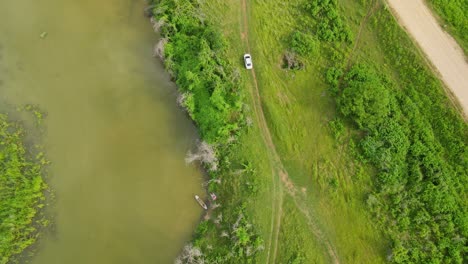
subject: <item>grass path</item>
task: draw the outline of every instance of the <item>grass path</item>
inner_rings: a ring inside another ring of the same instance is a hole
[[[300,199],[300,193],[290,178],[287,171],[285,170],[280,157],[273,142],[271,134],[266,121],[260,97],[258,81],[256,76],[255,69],[251,69],[253,84],[249,90],[251,96],[256,117],[264,141],[269,151],[270,158],[273,166],[272,179],[273,183],[272,202],[272,209],[271,230],[267,250],[267,263],[276,263],[276,258],[278,246],[279,231],[281,224],[282,207],[283,201],[283,188],[292,197],[296,206],[308,220],[308,224],[318,243],[323,244],[326,248],[328,254],[333,263],[338,264],[339,262],[336,250],[332,245],[325,237],[322,232],[315,223],[314,218],[304,199]],[[243,41],[246,49],[250,54],[249,32],[247,6],[247,0],[241,0],[242,15],[241,38]]]
[[[362,20],[360,24],[359,28],[352,51],[351,51],[348,59],[346,65],[346,71],[347,73],[350,69],[352,65],[353,58],[355,54],[357,49],[359,48],[361,39],[362,32],[364,28],[367,24],[370,17],[377,11],[381,4],[382,3],[378,0],[373,0],[371,4],[370,5],[365,17]],[[342,79],[345,76],[343,75]],[[341,79],[340,82],[342,81]]]
[[[262,137],[269,151],[270,158],[272,163],[272,180],[273,184],[272,199],[272,207],[271,226],[267,249],[267,263],[275,263],[276,259],[278,244],[279,232],[281,224],[283,193],[282,187],[279,181],[277,165],[281,162],[275,148],[268,128],[266,122],[261,104],[258,86],[258,82],[255,73],[255,69],[251,70],[254,85],[253,89],[248,89],[252,98],[254,110],[257,122],[262,133]],[[247,50],[250,54],[250,45],[248,35],[247,5],[246,0],[242,0],[242,25],[240,29],[241,39],[242,39]]]

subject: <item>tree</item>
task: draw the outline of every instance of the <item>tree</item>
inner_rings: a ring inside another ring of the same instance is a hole
[[[376,129],[378,125],[382,123],[389,115],[391,109],[390,105],[393,98],[388,89],[386,89],[382,81],[375,71],[366,66],[358,65],[352,68],[345,78],[345,84],[341,95],[338,100],[341,112],[344,116],[352,118],[357,124],[359,128]]]

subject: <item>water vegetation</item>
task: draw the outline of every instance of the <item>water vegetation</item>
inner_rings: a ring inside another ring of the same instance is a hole
[[[7,263],[15,255],[20,253],[26,248],[34,243],[38,236],[38,227],[48,224],[47,220],[39,217],[38,211],[45,205],[44,191],[47,187],[43,179],[44,166],[49,162],[44,158],[44,153],[34,148],[25,147],[25,128],[18,122],[13,121],[4,114],[0,114],[0,220],[0,263]]]

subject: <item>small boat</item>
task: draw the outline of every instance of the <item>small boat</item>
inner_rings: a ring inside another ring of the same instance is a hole
[[[217,197],[214,193],[210,193],[210,196],[213,201],[214,201],[218,198]]]
[[[196,200],[200,205],[203,209],[207,210],[208,208],[207,206],[201,198],[197,195],[195,195],[195,198]]]

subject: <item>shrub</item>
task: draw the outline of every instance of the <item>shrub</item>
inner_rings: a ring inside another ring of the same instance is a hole
[[[329,126],[335,139],[335,140],[340,141],[345,131],[345,127],[343,122],[341,119],[337,118],[329,122]]]
[[[346,41],[350,42],[352,38],[350,30],[343,20],[337,9],[337,0],[309,0],[305,5],[305,10],[318,22],[315,26],[314,30],[320,40],[331,42],[342,41]]]
[[[216,190],[222,200],[210,205],[210,214],[217,214],[216,220],[207,220],[200,223],[191,244],[187,245],[175,263],[253,263],[263,244],[249,218],[244,206],[240,206],[236,201],[238,195],[243,194],[243,199],[247,199],[257,192],[258,184],[253,175],[247,175],[244,183],[240,183],[234,178],[228,178],[236,168],[236,159],[231,150],[236,144],[236,138],[248,121],[244,120],[243,105],[243,95],[239,88],[241,81],[239,72],[227,59],[225,53],[227,42],[213,25],[205,19],[199,8],[197,0],[154,0],[157,4],[153,11],[154,21],[165,21],[157,24],[162,36],[167,41],[164,46],[164,65],[173,77],[180,91],[179,104],[184,107],[199,128],[202,143],[197,146],[197,150],[187,156],[187,162],[198,160],[204,165],[211,179],[208,183],[210,190]]]
[[[299,31],[296,31],[291,34],[289,42],[290,49],[294,52],[302,56],[307,56],[313,54],[317,54],[319,46],[316,40],[310,35],[303,33]]]
[[[161,0],[154,10],[155,21],[165,21],[159,26],[164,44],[164,49],[158,48],[158,51],[163,51],[163,56],[166,67],[172,74],[178,86],[182,93],[189,93],[185,105],[189,114],[199,127],[204,140],[209,143],[225,143],[230,136],[235,135],[244,122],[241,107],[242,95],[238,89],[239,81],[235,76],[235,71],[231,64],[222,56],[227,42],[214,26],[200,16],[197,7],[197,2],[188,0],[177,1],[169,0]]]
[[[467,168],[459,157],[466,156],[467,151],[466,142],[467,127],[461,123],[462,128],[445,132],[443,137],[439,137],[441,128],[446,129],[436,124],[450,122],[464,122],[459,119],[454,119],[449,115],[441,118],[436,122],[431,122],[433,115],[423,112],[428,106],[414,104],[422,97],[412,84],[402,90],[396,89],[394,84],[388,82],[386,77],[380,74],[369,65],[355,65],[344,77],[341,94],[337,98],[339,112],[355,123],[360,130],[367,132],[359,144],[365,161],[370,162],[377,170],[375,190],[368,202],[376,216],[386,211],[385,217],[378,218],[393,242],[392,253],[389,259],[395,263],[461,263],[464,247],[464,240],[468,233],[468,219],[465,209],[466,182]],[[444,94],[436,95],[432,94],[434,103]],[[420,77],[422,73],[414,70]]]
[[[370,69],[362,65],[354,66],[350,72],[346,74],[345,79],[346,85],[338,100],[340,112],[346,117],[352,118],[357,124],[359,128],[374,129],[390,115],[391,105],[392,100],[388,89],[384,85],[383,81]]]

